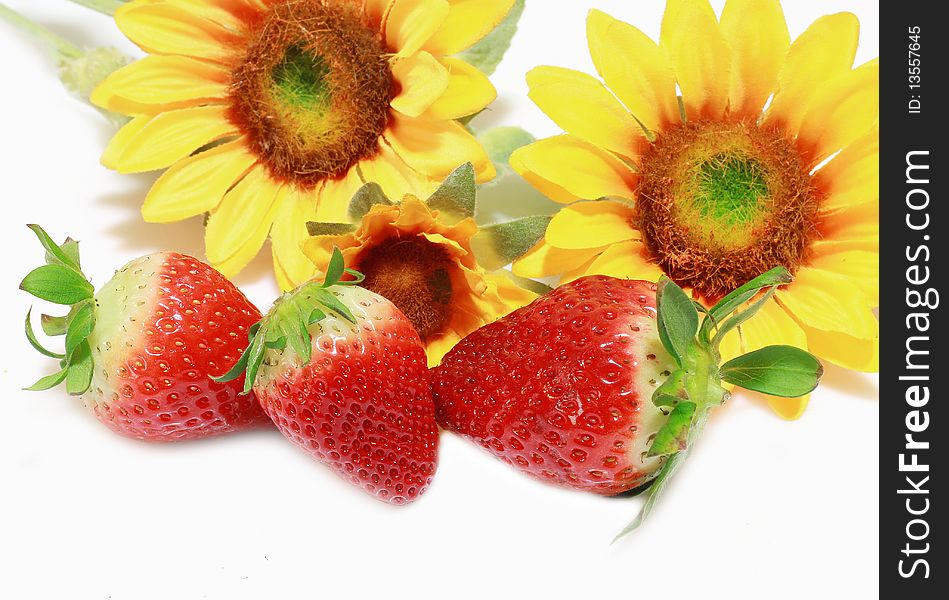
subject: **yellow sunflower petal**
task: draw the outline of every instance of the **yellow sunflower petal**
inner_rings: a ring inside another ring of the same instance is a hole
[[[315,265],[302,253],[302,245],[308,239],[307,222],[316,221],[316,199],[312,194],[302,193],[291,186],[283,186],[276,200],[277,205],[273,224],[270,232],[271,246],[278,284],[282,290],[292,289],[311,279],[315,273]]]
[[[817,163],[873,130],[879,122],[879,59],[875,59],[827,84],[814,98],[801,124],[797,140],[799,146]]]
[[[867,339],[856,337],[840,331],[827,331],[809,327],[804,324],[803,328],[808,337],[808,350],[823,360],[851,370],[863,372],[879,372],[879,340],[877,336]]]
[[[597,257],[586,271],[587,275],[607,275],[619,278],[656,282],[664,274],[659,266],[648,261],[648,253],[642,242],[637,240],[630,240],[611,245],[601,254]]]
[[[429,53],[423,51],[396,61],[391,68],[394,79],[400,84],[401,91],[391,102],[392,108],[409,117],[417,117],[424,113],[447,89],[449,82],[449,71]]]
[[[728,103],[731,74],[731,52],[719,26],[716,16],[707,0],[668,0],[661,27],[660,45],[666,52],[673,67],[682,95],[687,116],[694,118],[702,117],[716,119],[723,115]]]
[[[861,290],[852,285],[848,279],[828,271],[804,267],[796,274],[794,282],[784,289],[779,289],[776,294],[778,301],[802,326],[832,332],[844,332],[856,338],[866,340],[878,337],[878,322],[873,314],[868,300]]]
[[[277,199],[281,186],[271,180],[266,168],[259,164],[248,172],[244,178],[227,193],[216,208],[212,210],[207,221],[205,236],[207,258],[213,263],[219,263],[229,258],[254,237],[255,233]]]
[[[496,287],[497,295],[506,308],[505,314],[510,311],[519,308],[528,304],[537,298],[537,294],[521,287],[511,280],[508,274],[500,273],[499,274],[487,275],[484,277]]]
[[[433,368],[439,365],[444,357],[463,337],[454,331],[449,331],[445,333],[427,340],[425,349],[428,360],[428,367]]]
[[[619,197],[633,200],[637,177],[630,167],[610,153],[574,136],[564,135],[537,141],[518,149],[510,156],[510,163],[513,169],[523,176],[543,193],[560,202],[571,202],[578,199],[594,200],[603,197]]]
[[[879,201],[879,132],[875,130],[849,145],[816,173],[814,179],[818,187],[826,191],[828,195],[821,207],[825,210],[835,210],[865,203]]]
[[[864,293],[872,306],[879,306],[879,253],[874,251],[842,248],[833,248],[831,243],[829,249],[827,245],[815,245],[815,255],[809,262],[809,267],[816,269],[825,270],[847,278]]]
[[[433,190],[433,185],[412,169],[388,146],[382,145],[377,156],[372,159],[361,162],[359,168],[364,183],[374,182],[380,185],[387,197],[394,201],[400,199],[407,194],[411,194],[422,197],[427,197]]]
[[[797,398],[785,398],[770,396],[766,396],[767,403],[772,409],[776,413],[781,417],[787,420],[797,420],[802,416],[808,405],[810,400],[810,394]]]
[[[640,140],[644,137],[642,130],[633,117],[600,81],[587,74],[559,67],[538,67],[527,73],[527,81],[530,89],[529,96],[545,113],[563,129],[593,144],[631,158],[638,157]]]
[[[554,247],[542,240],[526,254],[514,262],[512,266],[512,271],[516,276],[531,278],[542,278],[572,270],[583,264],[604,250],[603,246],[595,248],[587,248],[579,250],[567,250]]]
[[[144,220],[151,222],[172,222],[207,212],[216,206],[224,195],[257,160],[249,153],[243,140],[237,140],[211,149],[181,161],[174,165],[158,179],[147,194],[142,209]]]
[[[446,20],[450,9],[448,2],[444,0],[394,0],[387,15],[385,25],[385,36],[388,47],[400,57],[409,56],[420,50],[425,43],[430,39]]]
[[[233,254],[222,262],[212,264],[215,268],[227,277],[232,277],[241,271],[258,253],[266,240],[272,224],[277,204],[271,202],[270,209],[260,222],[256,223],[256,228],[244,244]],[[279,267],[274,263],[275,271]]]
[[[859,35],[859,21],[852,13],[838,13],[819,18],[791,44],[786,57],[785,64],[779,74],[778,89],[768,110],[767,120],[785,127],[789,132],[796,133],[813,97],[821,90],[825,83],[850,70],[855,56]]]
[[[468,48],[486,36],[504,19],[514,4],[514,0],[449,0],[450,10],[444,22],[435,34],[422,47],[435,55],[444,56],[456,54]]]
[[[823,240],[815,242],[815,247],[824,244],[835,244],[848,247],[852,249],[867,249],[871,250],[879,248],[879,203],[864,203],[827,213],[822,216],[821,231],[824,236]]]
[[[632,214],[631,208],[617,202],[603,201],[579,202],[563,208],[553,217],[547,229],[545,237],[548,244],[561,249],[576,250],[604,246],[633,239],[638,234],[631,224]]]
[[[790,38],[786,20],[779,0],[727,0],[721,16],[720,27],[725,39],[732,51],[731,74],[729,93],[729,109],[731,114],[756,118],[777,86],[779,72],[784,63],[790,43]]]
[[[202,17],[184,7],[165,3],[139,3],[121,4],[115,11],[115,21],[120,30],[133,42],[150,54],[173,54],[197,57],[222,62],[226,60],[230,53],[229,45],[237,40],[237,34],[228,31],[218,24]]]
[[[316,221],[323,222],[342,223],[349,222],[348,209],[353,197],[363,184],[356,171],[352,169],[347,176],[338,180],[326,180],[317,192],[313,193],[316,203]]]
[[[126,125],[113,139],[104,151],[101,161],[103,165],[122,173],[135,173],[165,168],[189,156],[196,150],[213,141],[229,136],[238,135],[238,129],[226,119],[226,107],[215,105],[167,111],[151,118],[143,126],[138,118]]]
[[[497,91],[486,75],[476,68],[462,60],[454,58],[439,58],[438,60],[448,72],[449,76],[447,87],[439,98],[435,100],[426,113],[426,117],[442,120],[456,119],[474,114],[482,110],[497,98]]]
[[[265,8],[261,0],[162,0],[170,4],[177,5],[197,15],[212,21],[231,31],[238,32],[244,30],[245,18],[248,12],[260,12]]]
[[[379,25],[382,32],[385,18],[394,0],[364,0],[364,11],[372,23],[380,24]]]
[[[149,55],[110,74],[92,93],[90,101],[100,107],[107,108],[116,96],[124,100],[138,104],[155,106],[164,109],[192,106],[225,100],[228,92],[228,72],[219,65],[182,56]]]
[[[401,159],[417,171],[441,181],[459,166],[470,161],[475,169],[477,180],[483,182],[491,180],[496,175],[495,167],[478,141],[456,121],[441,121],[424,118],[413,119],[394,113],[384,136]]]
[[[587,22],[587,34],[590,53],[597,70],[607,85],[647,129],[656,132],[681,121],[675,86],[675,75],[665,54],[654,41],[638,29],[597,10],[590,10]]]

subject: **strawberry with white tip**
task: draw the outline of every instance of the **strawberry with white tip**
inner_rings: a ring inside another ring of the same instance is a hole
[[[252,331],[252,342],[239,361],[220,381],[228,381],[246,372],[244,391],[254,390],[262,406],[285,437],[344,478],[382,501],[401,505],[415,500],[425,492],[435,474],[438,438],[425,351],[419,335],[402,312],[387,299],[357,285],[364,279],[360,273],[344,268],[342,253],[335,249],[323,282],[311,281],[282,296]],[[347,273],[353,278],[348,281],[341,280]]]
[[[211,267],[190,256],[172,252],[160,252],[135,259],[120,270],[97,294],[81,270],[77,242],[70,239],[58,246],[40,226],[29,225],[46,251],[46,264],[31,271],[19,287],[41,299],[71,308],[64,317],[42,316],[42,328],[48,336],[66,336],[63,353],[42,347],[33,330],[29,312],[25,324],[26,337],[37,351],[59,362],[60,369],[27,389],[46,390],[65,382],[68,393],[82,396],[83,403],[103,423],[121,435],[146,441],[167,442],[206,437],[269,424],[254,398],[241,395],[241,382],[219,383],[210,378],[234,363],[248,344],[248,331],[261,314],[231,282]]]

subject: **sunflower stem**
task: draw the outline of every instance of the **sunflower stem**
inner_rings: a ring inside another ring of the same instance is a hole
[[[51,31],[47,28],[27,18],[3,4],[0,4],[0,18],[20,29],[45,45],[59,62],[79,58],[85,54],[79,47]]]
[[[71,0],[72,2],[110,16],[123,4],[125,3],[124,0]]]

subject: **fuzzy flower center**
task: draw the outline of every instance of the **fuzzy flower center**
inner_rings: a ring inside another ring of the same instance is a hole
[[[252,150],[268,168],[274,178],[309,190],[327,179],[342,178],[359,161],[371,158],[378,152],[380,138],[388,123],[393,79],[381,34],[367,20],[357,4],[342,0],[287,0],[273,4],[260,22],[254,24],[230,86],[230,118],[246,136]]]
[[[793,144],[777,131],[759,128],[754,124],[701,121],[686,124],[663,133],[643,155],[640,166],[640,182],[634,225],[641,231],[652,258],[679,284],[691,287],[706,300],[713,301],[752,278],[776,266],[785,266],[794,272],[806,258],[809,246],[816,237],[818,212],[821,197]]]
[[[391,238],[370,249],[356,267],[366,276],[363,286],[385,297],[398,307],[412,323],[423,340],[443,332],[450,319],[453,290],[450,275],[453,263],[441,247],[423,238],[412,237],[403,239]]]

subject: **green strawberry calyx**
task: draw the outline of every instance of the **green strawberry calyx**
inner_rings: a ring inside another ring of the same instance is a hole
[[[245,373],[243,395],[250,392],[263,362],[265,350],[291,348],[306,364],[310,362],[312,351],[312,342],[308,327],[326,318],[329,313],[333,313],[352,323],[357,321],[349,308],[334,295],[333,288],[339,286],[356,286],[364,280],[364,276],[357,271],[345,267],[343,256],[338,248],[334,248],[333,254],[328,264],[323,282],[310,281],[281,296],[263,319],[249,329],[249,344],[236,363],[226,374],[212,379],[219,382],[230,382]],[[351,279],[343,281],[344,275],[349,275]]]
[[[806,395],[816,388],[823,373],[823,366],[813,355],[799,348],[781,345],[770,346],[741,355],[722,364],[719,346],[727,334],[752,317],[770,300],[778,287],[789,284],[793,278],[785,267],[777,267],[761,275],[730,293],[709,309],[691,299],[685,291],[668,278],[661,278],[657,291],[657,321],[660,340],[678,367],[652,395],[653,403],[669,416],[655,436],[647,453],[649,457],[662,457],[664,462],[651,482],[641,488],[648,496],[638,516],[615,539],[626,535],[641,525],[661,495],[666,483],[685,458],[704,428],[711,408],[722,404],[730,395],[721,382],[774,396],[793,398]]]
[[[69,394],[81,395],[90,387],[94,365],[90,344],[88,339],[95,326],[96,318],[94,288],[82,272],[77,241],[67,238],[63,244],[56,244],[41,226],[28,224],[46,251],[45,264],[31,271],[20,283],[20,289],[48,302],[71,307],[65,316],[41,315],[41,325],[45,334],[51,336],[65,336],[65,347],[63,352],[56,352],[48,349],[39,342],[32,326],[32,307],[26,315],[25,332],[28,341],[38,352],[59,362],[60,371],[43,377],[26,390],[40,391],[52,388],[65,381]]]

